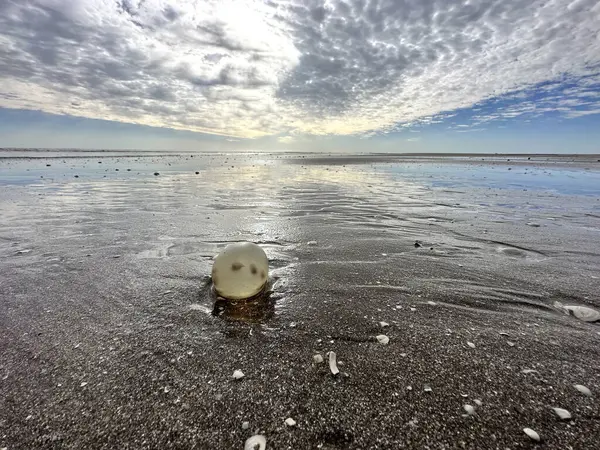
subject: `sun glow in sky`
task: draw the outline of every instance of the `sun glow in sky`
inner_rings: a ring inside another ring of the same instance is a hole
[[[199,1],[191,0],[5,0],[0,2],[0,146],[198,149],[270,149],[376,151],[500,151],[510,145],[512,151],[600,152],[600,61],[600,0],[260,0]]]

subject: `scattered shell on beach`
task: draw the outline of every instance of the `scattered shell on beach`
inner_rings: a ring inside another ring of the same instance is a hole
[[[474,348],[476,347],[474,343],[472,342],[467,342],[467,344],[470,348]]]
[[[436,302],[432,301],[428,301],[427,304],[432,306],[436,306],[437,304]]]
[[[466,404],[463,407],[467,414],[468,415],[474,415],[475,413],[475,409],[472,405]]]
[[[511,347],[514,347],[515,345],[515,343],[510,341],[507,341],[507,345]]]
[[[539,434],[530,428],[524,428],[523,431],[526,434],[533,440],[537,442],[541,441],[540,440],[540,438]]]
[[[315,246],[317,245],[317,241],[308,241],[307,244],[309,246]]]
[[[246,440],[244,446],[244,450],[265,450],[266,448],[266,438],[262,435],[256,435],[251,437]]]
[[[376,336],[377,341],[381,344],[386,345],[389,343],[389,337],[385,335],[381,334],[381,335]]]
[[[241,379],[245,376],[243,372],[240,370],[235,370],[233,373],[232,377],[236,380],[240,380]]]
[[[242,429],[245,430],[249,429],[249,422],[246,421],[242,423]]]
[[[538,373],[538,371],[533,369],[523,369],[522,372],[524,374]]]
[[[600,321],[600,312],[594,309],[584,306],[572,306],[568,305],[563,307],[568,313],[572,315],[581,320],[588,322],[593,322]]]
[[[506,332],[499,332],[499,335],[504,336],[508,336],[510,335]]]
[[[600,312],[596,310],[589,307],[584,306],[572,305],[564,305],[559,301],[554,302],[554,307],[561,309],[565,313],[573,316],[581,320],[588,322],[595,322],[600,321]]]
[[[380,327],[384,328],[389,327],[389,323],[382,321],[380,322],[379,323]]]
[[[577,384],[578,385],[574,385],[575,389],[576,389],[581,393],[586,396],[591,397],[592,395],[591,391],[585,386]]]
[[[477,406],[481,407],[482,405],[483,404],[481,400],[477,399],[474,400],[474,401]]]
[[[571,419],[572,416],[570,412],[565,409],[561,408],[554,407],[553,410],[560,419],[565,420]]]
[[[285,421],[285,424],[289,427],[294,427],[296,425],[296,421],[295,420],[291,418],[287,418]]]
[[[330,353],[329,351],[329,365],[331,372],[334,376],[338,374],[339,374],[339,368],[338,370],[336,356],[335,352],[331,351]]]
[[[424,391],[427,392],[432,392],[432,388],[428,385],[424,385]]]
[[[317,354],[313,355],[313,361],[317,364],[319,364],[323,362],[324,360],[321,354]]]

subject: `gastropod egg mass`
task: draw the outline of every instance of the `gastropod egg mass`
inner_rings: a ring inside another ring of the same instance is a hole
[[[212,278],[214,289],[219,296],[233,300],[250,298],[260,293],[263,289],[268,280],[268,259],[263,249],[256,244],[249,242],[240,242],[227,245],[214,261],[212,271]]]

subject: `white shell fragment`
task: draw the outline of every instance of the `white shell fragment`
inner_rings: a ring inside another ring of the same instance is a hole
[[[243,372],[240,370],[235,370],[233,373],[232,377],[236,380],[240,380],[241,379],[245,376]]]
[[[329,365],[331,372],[334,376],[338,374],[339,374],[339,370],[337,366],[336,357],[336,356],[335,352],[331,351],[330,353],[329,351]]]
[[[477,406],[481,407],[482,405],[483,404],[481,400],[477,399],[474,400],[474,401]]]
[[[389,323],[385,322],[386,321],[383,321],[379,322],[380,327],[384,328],[389,327]]]
[[[533,440],[537,442],[541,441],[540,440],[540,438],[539,434],[530,428],[524,428],[523,430],[525,434],[526,434]]]
[[[242,429],[245,430],[249,429],[249,425],[250,426],[248,421],[246,421],[242,423]]]
[[[383,335],[380,335],[376,336],[376,338],[379,343],[383,345],[387,345],[389,342],[389,337],[385,335],[381,334]]]
[[[432,388],[428,385],[424,385],[424,391],[427,392],[432,392]]]
[[[285,424],[289,427],[294,427],[296,425],[296,421],[295,420],[291,418],[287,418],[285,421]]]
[[[468,415],[474,415],[475,413],[475,409],[472,405],[466,404],[463,407],[467,414]]]
[[[475,344],[472,342],[467,342],[467,345],[471,348],[475,348]]]
[[[319,364],[323,362],[323,358],[321,354],[317,354],[313,355],[313,361],[317,364]]]
[[[561,408],[558,408],[554,407],[556,408],[552,408],[553,410],[557,415],[560,419],[565,420],[571,419],[572,416],[570,412],[565,409]]]
[[[212,270],[212,279],[214,288],[218,295],[227,299],[244,299],[253,297],[262,291],[268,279],[268,259],[263,249],[259,246],[250,242],[240,242],[227,245],[223,251],[215,258]]]
[[[523,369],[522,372],[524,374],[538,373],[538,371],[533,369]]]
[[[571,306],[567,305],[562,307],[570,314],[581,320],[588,322],[593,322],[600,321],[600,312],[591,308],[584,306]]]
[[[581,393],[586,396],[591,397],[592,395],[591,391],[585,386],[577,384],[578,385],[574,385],[575,389],[576,389]]]
[[[262,435],[256,435],[251,437],[246,440],[244,446],[244,450],[265,450],[266,448],[266,438]]]

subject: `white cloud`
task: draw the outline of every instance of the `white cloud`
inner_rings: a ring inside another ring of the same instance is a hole
[[[295,142],[297,140],[292,136],[281,136],[283,137],[279,137],[278,140],[279,143],[288,144]]]
[[[411,123],[439,123],[442,114],[512,92],[517,104],[493,114],[481,114],[480,121],[557,111],[569,118],[594,113],[600,108],[600,80],[600,3],[596,0],[357,0],[207,1],[183,0],[4,0],[0,2],[0,106],[30,109],[242,137],[284,134],[369,134],[393,130]],[[546,82],[537,91],[551,93],[560,89],[560,95],[540,103],[526,95],[527,88]]]

